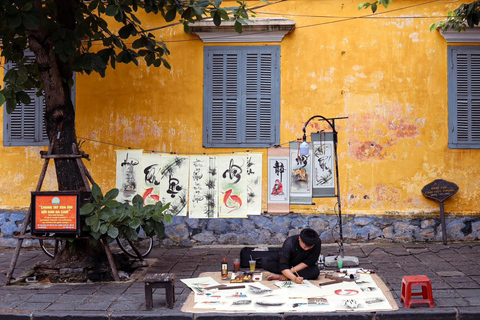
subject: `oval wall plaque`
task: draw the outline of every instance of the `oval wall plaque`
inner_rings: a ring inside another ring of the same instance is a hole
[[[441,179],[437,179],[423,187],[421,191],[424,196],[431,199],[441,202],[445,201],[445,200],[458,192],[459,188],[455,183],[446,181]]]

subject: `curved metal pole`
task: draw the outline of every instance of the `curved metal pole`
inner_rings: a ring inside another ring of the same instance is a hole
[[[335,130],[335,126],[326,118],[320,115],[315,115],[308,119],[303,128],[303,141],[306,141],[306,128],[310,121],[316,118],[320,118],[327,122],[329,124],[333,131],[334,135],[334,139],[336,139],[336,135],[337,131]]]
[[[340,188],[339,174],[338,165],[337,144],[338,140],[337,135],[338,133],[335,128],[335,119],[332,119],[332,123],[328,119],[320,115],[315,115],[308,119],[303,128],[303,141],[306,141],[306,128],[310,121],[316,118],[320,118],[327,122],[330,126],[332,130],[333,134],[334,154],[335,163],[336,183],[336,190],[338,206],[339,218],[339,224],[340,246],[340,255],[343,259],[344,257],[343,234],[342,215],[341,211]]]

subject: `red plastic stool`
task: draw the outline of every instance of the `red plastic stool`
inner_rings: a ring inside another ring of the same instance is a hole
[[[402,278],[401,295],[401,302],[405,302],[404,303],[405,308],[410,308],[412,303],[429,303],[430,308],[434,307],[433,295],[432,291],[431,282],[427,276],[423,275],[416,275],[414,276],[405,276]],[[422,292],[418,292],[412,293],[412,287],[421,285]],[[412,296],[422,296],[422,299],[412,299],[411,300]]]

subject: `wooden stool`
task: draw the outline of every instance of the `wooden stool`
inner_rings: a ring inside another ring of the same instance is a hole
[[[431,282],[427,276],[423,275],[416,275],[414,276],[405,276],[402,278],[401,295],[401,302],[403,301],[406,308],[410,308],[412,303],[429,303],[430,308],[434,307],[433,295],[432,291]],[[422,292],[411,293],[414,286],[421,286]],[[412,299],[411,300],[412,296],[422,296],[422,299]]]
[[[150,311],[153,307],[153,288],[165,288],[166,294],[166,303],[169,308],[174,308],[175,298],[174,288],[175,278],[175,273],[157,273],[155,274],[147,274],[143,280],[145,284],[145,291],[146,309]]]

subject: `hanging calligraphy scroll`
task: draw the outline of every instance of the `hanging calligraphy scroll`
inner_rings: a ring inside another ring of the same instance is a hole
[[[299,151],[299,142],[290,142],[290,161],[291,165],[290,172],[290,204],[312,204],[312,145],[309,141],[309,155],[301,155]]]
[[[335,162],[334,155],[333,132],[317,132],[311,134],[311,139],[313,142],[313,198],[326,197],[335,197]]]
[[[262,211],[262,165],[263,153],[252,153],[247,155],[247,193],[248,191],[247,200],[247,209],[248,215],[260,215]]]
[[[143,154],[142,163],[142,190],[141,194],[144,200],[145,205],[157,203],[160,199],[160,181],[161,173],[160,175],[161,167],[161,155],[157,154]]]
[[[247,156],[230,155],[226,156],[218,156],[219,191],[218,195],[219,203],[219,218],[243,218],[247,217],[247,198],[248,194],[247,189],[247,175],[246,171],[247,163]]]
[[[214,218],[218,217],[218,213],[217,209],[218,203],[218,181],[216,161],[216,156],[190,156],[190,171],[189,194],[189,218]]]
[[[268,148],[268,194],[267,209],[268,213],[289,213],[289,194],[290,186],[289,179],[290,175],[289,154],[289,148],[275,147],[273,148]]]
[[[160,162],[161,169],[160,174],[160,200],[163,204],[170,203],[170,207],[168,209],[168,213],[173,215],[186,216],[187,210],[188,185],[189,181],[189,158],[184,156],[162,155]]]
[[[142,189],[140,187],[143,179],[141,162],[142,160],[143,150],[116,150],[117,155],[116,168],[116,187],[119,191],[119,195],[117,197],[117,201],[122,202],[131,202],[133,198],[136,194],[142,193]]]

